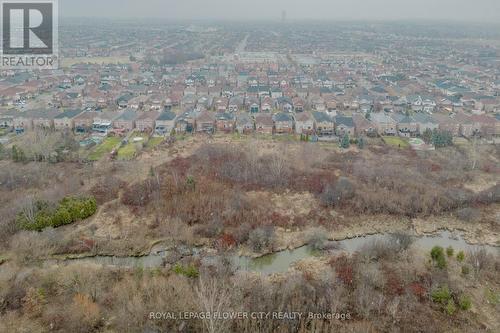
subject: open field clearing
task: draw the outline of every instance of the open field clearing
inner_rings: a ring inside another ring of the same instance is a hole
[[[85,57],[63,58],[61,61],[61,67],[66,68],[76,64],[126,64],[130,63],[129,57],[125,56],[120,57]]]
[[[88,159],[92,161],[96,161],[100,159],[106,155],[112,152],[114,148],[115,148],[119,145],[121,141],[121,137],[107,137],[98,145],[94,148],[93,149],[91,153],[89,154]]]

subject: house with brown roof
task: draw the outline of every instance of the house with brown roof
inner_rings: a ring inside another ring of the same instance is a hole
[[[294,119],[292,115],[293,114],[282,112],[278,113],[273,116],[274,123],[275,133],[280,134],[289,134],[293,133],[294,129]]]
[[[139,114],[136,120],[136,129],[142,132],[151,131],[155,128],[155,122],[158,117],[159,117],[160,113],[159,111],[147,111],[139,113]]]
[[[354,123],[355,128],[355,132],[357,136],[372,136],[377,134],[377,130],[376,125],[366,118],[364,115],[360,114],[353,114],[352,118]]]
[[[225,132],[226,133],[230,133],[234,131],[235,129],[236,123],[236,119],[233,113],[227,112],[220,112],[215,115],[216,121],[216,127],[217,131]]]
[[[215,129],[215,125],[216,121],[215,114],[212,112],[208,111],[204,111],[199,114],[195,119],[195,126],[196,132],[214,133]]]
[[[449,132],[454,136],[458,136],[460,132],[460,123],[455,119],[446,114],[437,113],[433,115],[434,120],[438,123],[440,131],[444,131]]]
[[[255,122],[256,132],[262,134],[272,134],[274,125],[273,118],[271,114],[263,113],[259,114],[255,117]]]
[[[236,130],[241,134],[248,134],[254,131],[254,122],[252,118],[246,113],[241,113],[236,115]]]
[[[75,124],[74,119],[84,111],[81,109],[70,109],[60,113],[54,117],[54,128],[57,130],[73,130],[75,126]]]
[[[311,115],[311,114],[307,112],[302,112],[304,113],[298,113],[295,117],[295,132],[298,134],[304,134],[309,135],[313,134],[314,130],[314,119]]]
[[[84,132],[88,131],[92,128],[94,117],[97,112],[91,111],[86,111],[81,113],[73,118],[74,126],[75,130],[78,132]]]
[[[375,113],[370,113],[370,121],[374,123],[377,129],[377,132],[381,135],[395,135],[397,132],[397,124],[395,120],[387,114],[384,112],[373,112]]]
[[[499,135],[498,128],[497,120],[493,117],[488,115],[482,114],[480,115],[471,115],[471,119],[474,125],[474,131],[478,132],[482,137],[490,138],[490,137]]]
[[[341,116],[337,116],[336,118],[335,116],[335,132],[337,136],[342,137],[346,135],[347,134],[350,136],[354,136],[355,132],[355,128],[354,124],[353,119],[352,117]]]
[[[137,113],[136,110],[130,108],[125,110],[113,121],[113,128],[117,129],[121,129],[129,131],[135,128],[135,121],[137,117]]]
[[[325,112],[314,112],[312,113],[314,120],[314,126],[316,134],[316,135],[321,136],[330,136],[334,135],[335,129],[335,125],[333,119]]]

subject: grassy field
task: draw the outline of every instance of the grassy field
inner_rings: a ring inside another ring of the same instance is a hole
[[[408,141],[404,139],[399,137],[385,136],[384,138],[383,136],[383,141],[388,145],[401,148],[409,148],[410,146]]]
[[[153,137],[147,142],[146,146],[148,149],[152,149],[156,147],[166,140],[162,137]]]
[[[69,58],[65,58],[61,60],[61,67],[69,67],[75,64],[87,63],[96,64],[116,64],[120,63],[123,64],[127,64],[131,62],[127,56],[123,56],[121,57],[81,57]]]
[[[120,142],[122,138],[116,137],[109,137],[105,139],[104,139],[102,143],[100,144],[89,154],[88,159],[92,161],[96,161],[100,159],[105,155],[110,153]]]
[[[130,160],[134,158],[141,150],[143,144],[148,144],[148,135],[143,133],[136,132],[131,135],[129,139],[129,142],[118,150],[117,155],[118,159],[123,160]],[[134,142],[134,138],[142,138],[142,141]]]

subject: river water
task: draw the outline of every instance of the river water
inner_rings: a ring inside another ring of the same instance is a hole
[[[323,252],[313,250],[308,246],[304,246],[293,250],[286,250],[256,258],[237,256],[232,257],[233,264],[237,270],[243,271],[256,272],[265,275],[287,272],[293,264],[301,260],[314,257],[321,256]],[[105,266],[128,268],[136,268],[140,267],[148,269],[162,267],[166,257],[171,253],[168,251],[154,251],[150,255],[137,257],[125,257],[99,256],[82,258],[68,259],[60,261],[52,260],[48,260],[45,264],[68,264],[87,263]],[[480,249],[484,249],[489,252],[495,254],[500,254],[500,247],[484,245],[470,245],[460,236],[446,231],[431,235],[412,237],[413,245],[427,251],[436,245],[445,248],[452,246],[455,252],[461,251],[465,252]],[[391,234],[377,234],[338,241],[332,241],[327,244],[333,253],[347,253],[351,254],[361,250],[363,246],[375,242],[382,242],[392,240]],[[192,254],[201,256],[197,250],[193,250]]]

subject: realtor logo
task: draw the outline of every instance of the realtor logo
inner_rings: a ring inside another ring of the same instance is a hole
[[[57,43],[58,23],[57,0],[33,0],[29,1],[11,0],[3,0],[1,3],[1,48],[1,60],[0,67],[15,69],[52,69],[56,68],[58,47]]]

